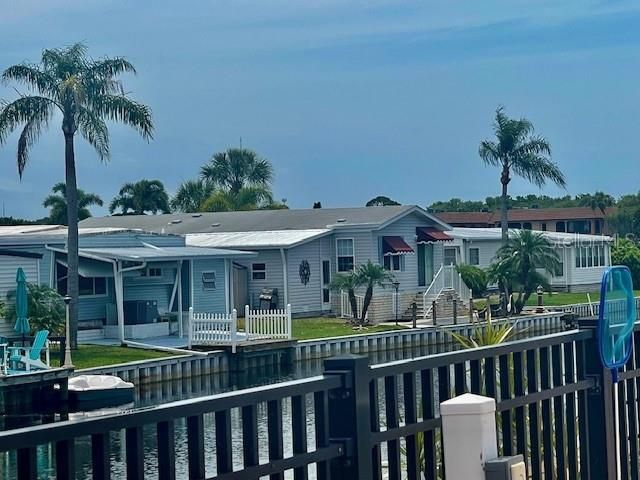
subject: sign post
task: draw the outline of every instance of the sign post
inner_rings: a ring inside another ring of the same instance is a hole
[[[618,371],[627,363],[633,347],[632,335],[637,315],[634,296],[633,283],[630,271],[626,266],[612,266],[605,271],[601,284],[601,292],[599,308],[598,339],[600,358],[604,367],[611,371],[614,390],[614,406],[617,470],[617,477],[620,478],[620,466],[619,449],[620,451],[618,404],[618,390],[616,386],[618,379]]]

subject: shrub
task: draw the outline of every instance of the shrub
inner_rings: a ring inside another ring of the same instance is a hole
[[[614,243],[611,254],[612,256],[612,264],[617,265],[625,265],[630,269],[634,285],[638,288],[640,285],[640,249],[637,244],[630,240],[620,238]]]
[[[457,269],[466,285],[472,290],[474,297],[482,297],[485,293],[487,289],[487,285],[488,281],[486,272],[482,269],[476,266],[470,265],[462,264],[457,266]]]
[[[27,285],[28,291],[28,318],[32,332],[40,330],[48,330],[51,335],[59,335],[64,334],[66,314],[64,301],[62,296],[55,290],[47,286],[30,283]],[[16,320],[15,300],[15,290],[8,293],[7,297],[10,301],[10,307],[8,313],[7,319],[13,322]]]

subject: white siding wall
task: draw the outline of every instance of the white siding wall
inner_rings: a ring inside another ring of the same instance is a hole
[[[291,249],[287,250],[288,270],[289,296],[289,302],[292,306],[292,313],[302,313],[319,312],[322,310],[321,293],[321,267],[322,239],[313,241]],[[300,264],[305,260],[309,263],[310,269],[310,274],[309,281],[305,286],[302,282],[300,276]]]
[[[193,291],[193,307],[195,312],[212,313],[226,313],[226,292],[225,269],[225,261],[222,259],[193,259],[193,283],[192,287]],[[216,285],[215,289],[205,289],[202,280],[202,273],[214,271],[216,276]],[[171,286],[169,286],[168,294],[171,294]]]
[[[420,226],[427,226],[423,217],[413,214],[404,217],[390,225],[374,233],[374,240],[378,254],[378,258],[372,261],[383,262],[382,251],[382,238],[385,236],[400,236],[413,249],[414,253],[403,256],[401,271],[397,271],[393,272],[396,279],[400,284],[400,290],[418,290],[418,262],[416,234],[416,228]],[[435,262],[435,249],[434,251],[434,264]]]

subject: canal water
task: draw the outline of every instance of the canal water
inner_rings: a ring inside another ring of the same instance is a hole
[[[313,376],[322,373],[322,359],[296,363],[290,367],[267,366],[237,375],[218,374],[137,386],[135,403],[115,408],[70,414],[72,419],[130,411],[173,401],[200,397],[235,390]],[[434,345],[375,352],[369,354],[371,365],[454,350],[455,346],[450,343],[446,345]],[[113,479],[126,478],[124,436],[123,432],[111,432],[111,445],[110,450]],[[188,479],[187,468],[187,452],[186,421],[178,420],[175,425],[177,479]],[[144,457],[146,478],[152,479],[157,478],[156,437],[155,426],[151,425],[144,428]],[[76,467],[78,479],[90,479],[92,475],[90,441],[88,436],[76,440]],[[215,476],[215,428],[214,415],[205,415],[205,452],[207,477]],[[5,429],[50,422],[58,420],[56,416],[31,414],[17,416],[3,414],[0,418]],[[37,452],[39,479],[55,479],[55,453],[52,446],[39,446]],[[236,470],[242,467],[242,426],[239,411],[234,409],[231,416],[232,428],[232,451]],[[259,455],[261,463],[268,461],[267,442],[268,437],[266,404],[258,404]],[[0,453],[0,479],[16,479],[16,452]],[[285,457],[292,453],[291,427],[291,406],[290,401],[283,401],[284,447]],[[309,451],[315,449],[315,437],[313,399],[308,395],[307,404],[308,445]],[[316,479],[314,466],[309,466],[309,478]],[[384,398],[380,398],[380,411],[384,413]],[[398,390],[402,391],[402,383],[398,382]]]

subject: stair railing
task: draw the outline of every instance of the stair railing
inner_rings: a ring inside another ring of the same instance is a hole
[[[424,318],[427,318],[431,311],[431,300],[435,300],[439,296],[440,292],[444,289],[444,266],[442,264],[434,276],[432,281],[428,287],[425,291],[423,295],[423,306]]]

